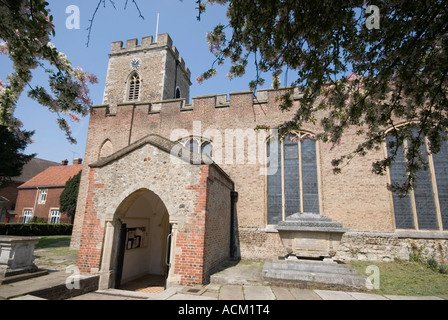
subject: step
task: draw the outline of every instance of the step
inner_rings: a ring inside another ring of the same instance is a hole
[[[1,280],[0,281],[0,285],[9,284],[16,282],[25,280],[35,278],[46,275],[48,274],[48,270],[39,270],[32,272],[20,273],[12,275],[9,275]]]
[[[304,272],[299,272],[295,270],[287,270],[269,269],[264,274],[264,279],[267,280],[295,281],[299,282],[303,282],[309,284],[324,284],[330,286],[337,286],[358,288],[362,288],[366,289],[366,279],[360,276],[352,275],[346,275],[326,273]]]
[[[263,270],[268,269],[291,270],[302,272],[311,272],[326,273],[354,275],[358,273],[353,269],[344,264],[339,264],[335,262],[331,263],[324,262],[320,261],[306,260],[296,260],[298,261],[290,260],[282,260],[278,261],[274,261],[265,263]]]

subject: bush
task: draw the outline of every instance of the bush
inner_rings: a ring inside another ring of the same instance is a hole
[[[439,270],[440,273],[443,274],[448,274],[448,266],[446,265],[440,265]]]
[[[429,258],[431,259],[428,259],[427,263],[430,268],[435,271],[436,271],[440,268],[439,267],[437,260],[433,258]]]
[[[39,236],[62,235],[71,235],[72,231],[73,225],[69,224],[27,224],[11,223],[6,224],[0,224],[0,235],[23,236]]]

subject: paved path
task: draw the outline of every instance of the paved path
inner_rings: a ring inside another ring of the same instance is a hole
[[[75,297],[69,300],[260,300],[370,300],[448,300],[448,296],[413,296],[381,295],[369,293],[325,290],[313,290],[272,286],[251,284],[210,284],[203,287],[199,287],[194,290],[190,287],[178,286],[171,287],[164,291],[156,294],[112,289],[100,290]],[[36,297],[28,293],[44,288],[48,288],[65,283],[68,274],[57,272],[50,275],[23,281],[8,285],[4,285],[0,286],[0,299],[40,300],[40,298]]]
[[[448,300],[448,295],[416,297],[412,296],[382,295],[370,293],[324,290],[310,290],[287,287],[281,287],[262,285],[260,280],[261,264],[244,262],[240,264],[235,268],[228,268],[218,273],[215,280],[219,282],[195,288],[180,286],[171,287],[161,293],[147,293],[112,289],[95,291],[72,298],[69,300],[242,300],[343,300]],[[61,271],[50,273],[49,275],[0,286],[0,300],[5,299],[38,300],[40,299],[32,294],[42,289],[49,289],[65,285],[67,278],[72,274]]]
[[[175,287],[169,288],[161,293],[156,294],[142,293],[112,289],[98,291],[73,298],[70,300],[258,300],[256,301],[269,300],[443,300],[448,298],[448,297],[428,296],[412,296],[382,295],[367,293],[339,291],[325,290],[312,290],[280,287],[249,285],[212,285],[214,284],[203,287],[199,294],[188,294],[188,287]]]

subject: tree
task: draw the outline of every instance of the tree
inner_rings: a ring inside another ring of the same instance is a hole
[[[281,99],[281,109],[296,108],[295,118],[279,125],[281,137],[298,128],[304,123],[320,121],[323,129],[315,137],[336,147],[341,142],[347,129],[354,127],[363,140],[353,152],[333,160],[334,172],[339,173],[342,167],[356,156],[362,156],[372,150],[378,150],[386,138],[388,132],[394,138],[388,139],[389,155],[373,163],[372,170],[378,174],[383,174],[394,161],[405,140],[409,141],[406,151],[408,180],[403,184],[392,183],[390,189],[403,194],[414,187],[417,172],[428,167],[427,162],[420,149],[427,136],[430,153],[437,153],[447,138],[445,133],[448,127],[448,102],[447,98],[448,70],[448,3],[442,0],[408,1],[379,0],[374,2],[375,6],[367,5],[364,0],[337,1],[255,0],[208,0],[210,4],[218,3],[227,6],[228,25],[218,25],[206,37],[218,64],[230,59],[229,78],[244,75],[249,59],[254,60],[258,72],[248,86],[253,90],[265,82],[261,75],[268,72],[272,73],[274,89],[280,87],[280,76],[283,72],[294,73],[294,81],[288,85],[299,88],[302,94],[299,105],[293,105],[291,91],[287,90]],[[198,78],[199,83],[217,73],[213,66]],[[322,119],[317,117],[318,112],[326,114]]]
[[[79,121],[81,116],[86,116],[93,104],[88,95],[89,91],[88,84],[97,83],[97,77],[84,71],[80,68],[74,68],[64,53],[58,51],[50,41],[50,37],[55,35],[55,30],[52,22],[53,18],[49,13],[48,2],[41,0],[0,0],[0,54],[5,54],[9,56],[13,63],[14,72],[7,76],[6,82],[0,80],[0,125],[8,127],[10,131],[17,133],[20,138],[20,132],[22,125],[21,121],[14,117],[14,111],[19,97],[26,87],[29,86],[28,96],[36,100],[42,105],[47,107],[50,111],[58,114],[58,124],[72,144],[77,142],[72,136],[66,117],[74,121]],[[30,83],[32,76],[32,70],[38,67],[42,67],[48,75],[51,94],[42,86],[32,87]]]
[[[60,196],[60,211],[69,215],[71,219],[71,223],[73,224],[76,211],[76,207],[78,195],[79,187],[81,176],[81,170],[79,173],[69,179],[66,183],[63,191]]]
[[[21,153],[26,147],[27,143],[26,142],[35,132],[22,131],[21,133],[24,137],[19,137],[18,134],[9,131],[7,127],[0,125],[0,187],[3,187],[6,183],[10,182],[12,177],[17,177],[22,173],[23,165],[30,161],[36,154],[28,155]]]

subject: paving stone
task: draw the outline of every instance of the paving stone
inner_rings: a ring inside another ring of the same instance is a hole
[[[217,300],[211,297],[194,295],[184,294],[176,294],[167,299],[168,300]]]
[[[320,290],[313,290],[324,300],[354,300],[356,299],[346,292],[340,291]]]
[[[292,295],[293,295],[296,300],[322,300],[322,298],[312,290],[304,289],[292,288],[290,289],[289,290]]]
[[[349,294],[357,300],[389,300],[385,297],[380,295],[367,293],[355,292],[348,292]]]
[[[141,298],[131,297],[132,296],[114,295],[95,292],[91,292],[86,294],[75,297],[68,299],[69,300],[92,300],[96,301],[103,300],[142,300]]]
[[[219,295],[219,293],[218,292],[210,291],[206,290],[208,291],[204,292],[201,296],[209,297],[214,299],[217,300]]]
[[[392,295],[385,295],[385,297],[391,300],[443,300],[442,298],[435,296],[410,296]]]
[[[276,298],[270,287],[266,286],[245,286],[243,287],[245,300],[275,300]]]
[[[271,287],[271,289],[276,297],[277,300],[295,300],[295,298],[290,292],[287,288],[279,287]]]
[[[219,294],[219,300],[244,300],[243,289],[242,291],[242,286],[238,286],[237,285],[233,286],[222,286],[220,291]]]

